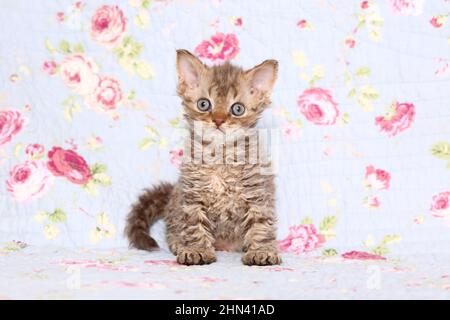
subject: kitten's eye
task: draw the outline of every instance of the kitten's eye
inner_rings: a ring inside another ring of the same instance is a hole
[[[237,116],[241,116],[243,115],[245,111],[245,107],[241,104],[240,103],[236,103],[231,106],[231,111],[232,115]]]
[[[211,104],[209,100],[204,98],[198,100],[197,105],[198,110],[200,110],[202,112],[206,112],[210,110],[211,108]]]

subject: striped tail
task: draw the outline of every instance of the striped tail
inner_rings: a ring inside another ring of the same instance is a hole
[[[150,236],[149,229],[156,221],[163,217],[164,209],[168,202],[174,186],[168,183],[162,183],[150,189],[146,189],[140,196],[128,215],[126,224],[125,233],[129,241],[130,246],[141,250],[154,251],[159,247],[156,241]]]

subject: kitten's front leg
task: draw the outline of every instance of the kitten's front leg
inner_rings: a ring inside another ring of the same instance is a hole
[[[177,262],[186,265],[196,265],[209,264],[216,261],[215,251],[213,245],[214,239],[211,233],[211,224],[207,216],[205,207],[200,203],[186,203],[182,206],[183,216],[183,223],[181,227],[181,232],[179,236],[182,244],[177,251]]]
[[[272,212],[269,209],[256,206],[250,208],[246,214],[245,225],[245,232],[243,242],[243,246],[245,254],[242,258],[242,262],[246,265],[258,265],[262,266],[267,265],[275,265],[281,263],[281,259],[278,254],[275,231],[275,219]]]

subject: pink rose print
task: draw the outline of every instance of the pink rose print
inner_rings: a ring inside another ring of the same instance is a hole
[[[282,134],[290,140],[294,140],[299,138],[300,136],[301,131],[299,127],[293,123],[288,122],[282,126]]]
[[[97,110],[106,111],[114,110],[118,106],[122,100],[123,96],[120,84],[117,80],[111,77],[107,76],[102,76],[99,81],[97,86],[91,94],[87,98],[87,103],[93,108]]]
[[[430,20],[430,24],[435,28],[441,28],[444,24],[447,18],[446,16],[435,16]]]
[[[50,263],[65,266],[77,265],[81,268],[91,268],[101,270],[121,272],[126,272],[135,271],[139,270],[135,267],[130,265],[118,265],[111,262],[103,262],[95,260],[62,260],[58,261],[54,261]]]
[[[317,233],[316,228],[311,224],[307,225],[301,225],[293,226],[289,228],[289,235],[283,240],[279,242],[280,250],[293,253],[298,254],[305,252],[309,252],[321,246],[325,241],[325,239],[323,235]]]
[[[366,187],[380,190],[389,189],[390,185],[391,176],[390,175],[387,171],[380,169],[375,169],[373,165],[371,165],[366,167],[365,182]]]
[[[390,0],[390,5],[393,12],[401,15],[405,15],[416,16],[421,14],[423,10],[423,0]]]
[[[170,160],[172,164],[179,168],[182,162],[183,153],[183,149],[175,149],[170,151]]]
[[[75,1],[74,8],[75,8],[79,10],[81,10],[83,8],[85,4],[83,2],[79,1],[77,1],[76,3]]]
[[[410,103],[400,103],[396,102],[391,106],[389,110],[385,115],[381,116],[377,116],[375,119],[375,124],[379,126],[381,131],[386,132],[391,138],[399,133],[404,131],[409,128],[412,124],[414,120],[415,114],[415,108],[414,104]]]
[[[22,129],[26,123],[26,119],[22,116],[21,112],[14,110],[0,110],[0,147],[5,144],[11,141],[12,137],[18,134]]]
[[[160,260],[148,260],[144,261],[145,264],[154,265],[172,266],[179,266],[179,264],[174,260],[162,259]]]
[[[351,251],[341,255],[344,259],[359,260],[386,260],[386,258],[382,256],[365,252],[357,251]]]
[[[53,147],[48,153],[49,160],[46,165],[53,175],[58,176],[63,176],[73,183],[82,185],[87,183],[91,179],[91,174],[90,169],[86,162],[82,157],[72,150],[65,150],[59,147]]]
[[[414,223],[418,225],[422,224],[424,221],[424,217],[421,215],[417,216],[413,219],[413,221]]]
[[[44,163],[40,161],[28,161],[14,166],[10,173],[10,177],[6,182],[6,188],[7,190],[15,200],[20,201],[30,200],[42,196],[49,188],[52,184],[54,178],[50,173]]]
[[[265,268],[265,270],[272,272],[281,272],[288,271],[292,272],[290,271],[295,271],[295,269],[287,267],[268,267],[270,268]]]
[[[354,48],[356,44],[356,40],[355,39],[351,37],[347,37],[345,40],[345,44],[348,48],[352,49]]]
[[[339,115],[338,105],[333,99],[329,91],[321,88],[312,88],[310,89],[306,89],[299,97],[297,102],[300,112],[305,116],[307,120],[312,122],[317,125],[334,125]]]
[[[449,63],[447,59],[442,58],[438,58],[436,62],[440,64],[439,68],[433,73],[437,76],[443,76],[449,73]]]
[[[304,29],[308,27],[308,25],[309,25],[307,20],[303,19],[302,19],[297,22],[297,26],[301,29]]]
[[[442,192],[432,197],[432,203],[430,207],[430,211],[431,211],[433,216],[436,217],[442,218],[443,217],[450,217],[450,191],[446,191],[448,192]]]
[[[43,156],[45,151],[45,147],[39,144],[30,144],[26,147],[25,152],[25,154],[29,156],[31,158],[38,158]]]
[[[97,74],[97,66],[93,61],[82,54],[76,54],[69,57],[65,58],[62,62],[60,66],[60,74],[66,86],[72,90],[75,94],[85,95],[90,93],[94,91],[98,84],[99,78]]]
[[[104,280],[100,282],[105,285],[112,286],[110,285],[116,286],[122,288],[130,288],[151,289],[165,289],[166,285],[161,284],[157,283],[147,282],[134,282],[119,280],[114,280],[110,281],[108,280]]]
[[[379,208],[381,203],[378,197],[379,196],[369,196],[364,199],[364,204],[367,208],[372,209],[374,209]]]
[[[201,43],[195,48],[195,52],[199,57],[208,59],[214,62],[224,62],[232,59],[238,54],[239,50],[239,42],[235,34],[229,34],[217,33],[208,40],[206,40]]]
[[[52,75],[56,74],[57,69],[57,65],[56,62],[52,61],[45,61],[42,66],[42,69],[46,74],[50,75]]]
[[[361,9],[367,9],[371,6],[370,5],[369,1],[365,0],[367,1],[362,1],[360,7],[361,5]]]
[[[243,19],[240,17],[238,17],[234,19],[233,22],[233,23],[235,26],[242,27],[243,23]]]
[[[63,22],[65,20],[65,16],[64,12],[57,12],[56,17],[57,21],[59,22]]]
[[[109,48],[112,48],[118,45],[121,41],[126,30],[127,22],[123,12],[118,6],[103,5],[96,10],[91,20],[91,36],[94,41]]]

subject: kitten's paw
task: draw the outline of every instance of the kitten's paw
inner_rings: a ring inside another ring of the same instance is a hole
[[[281,263],[281,258],[276,251],[264,251],[260,250],[262,251],[250,251],[246,252],[242,258],[242,262],[246,265],[256,265],[260,266],[273,265],[277,265]]]
[[[214,251],[210,249],[179,249],[177,256],[177,263],[185,265],[198,265],[209,264],[216,261],[216,257]]]

